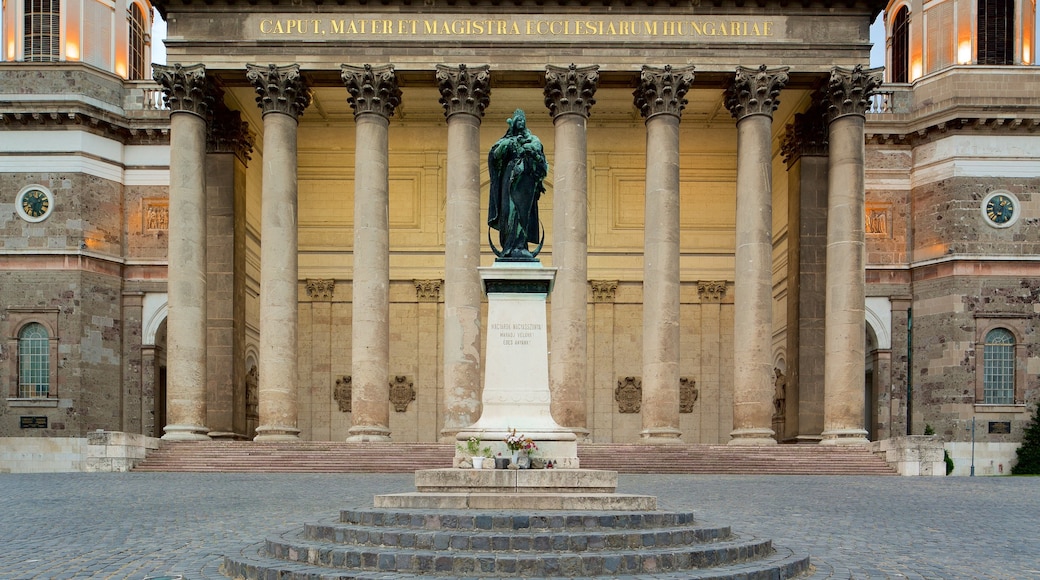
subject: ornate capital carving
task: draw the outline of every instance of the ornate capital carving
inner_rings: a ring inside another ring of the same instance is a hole
[[[213,153],[233,153],[245,163],[249,161],[255,140],[255,136],[250,132],[248,123],[241,120],[241,112],[231,110],[223,106],[218,106],[211,118],[207,134],[207,151]]]
[[[559,115],[573,113],[588,118],[592,107],[595,103],[594,97],[597,87],[599,78],[598,73],[599,65],[578,68],[573,62],[568,68],[550,65],[546,65],[546,85],[544,89],[545,103],[554,119]]]
[[[698,292],[701,302],[721,302],[725,295],[726,291],[726,281],[700,281],[698,284]]]
[[[590,280],[589,283],[592,289],[592,298],[594,303],[614,303],[616,291],[619,281],[615,280],[610,281],[606,280]]]
[[[393,115],[401,99],[401,91],[398,85],[395,70],[392,65],[385,65],[374,67],[368,63],[361,67],[343,64],[341,68],[341,78],[349,94],[348,101],[354,111],[356,117],[365,113],[374,113],[388,119]]]
[[[395,376],[393,380],[389,383],[389,400],[394,407],[396,412],[406,412],[409,404],[416,399],[416,394],[413,382],[406,376]]]
[[[796,114],[793,125],[788,123],[782,145],[782,156],[789,166],[802,156],[828,156],[828,140],[829,134],[823,106],[819,101],[815,101],[806,112]]]
[[[337,402],[340,411],[346,413],[352,412],[352,377],[345,375],[335,380],[335,386],[333,394],[334,398]]]
[[[458,113],[470,114],[479,118],[483,117],[490,100],[490,65],[484,65],[471,68],[464,64],[460,64],[456,67],[438,64],[436,68],[436,78],[440,95],[439,103],[443,106],[446,118]]]
[[[856,65],[852,70],[841,67],[835,67],[831,69],[831,75],[824,93],[827,108],[826,113],[828,123],[842,116],[853,115],[864,117],[871,104],[871,97],[882,82],[882,67],[864,70],[861,65]]]
[[[620,413],[639,413],[641,408],[642,391],[641,378],[628,376],[618,380],[614,398],[618,405],[618,409]]]
[[[737,68],[734,78],[727,88],[725,94],[725,105],[735,119],[740,120],[747,116],[754,115],[765,115],[771,118],[779,103],[778,97],[781,90],[787,83],[789,79],[787,72],[790,68],[786,67],[774,69],[767,69],[766,65],[762,65],[757,69],[742,67]]]
[[[206,75],[205,67],[202,63],[185,67],[180,64],[166,65],[155,64],[153,68],[153,78],[162,88],[164,104],[173,112],[185,112],[193,114],[205,119],[209,116],[214,100],[212,86]]]
[[[306,290],[308,297],[315,301],[331,301],[334,294],[335,280],[331,279],[308,279],[306,282]]]
[[[696,387],[696,381],[690,377],[680,377],[679,393],[680,409],[680,413],[692,413],[694,405],[698,399],[699,395],[699,391]]]
[[[646,119],[659,114],[669,114],[681,118],[681,113],[687,103],[685,96],[694,81],[694,67],[691,66],[673,70],[670,64],[662,68],[652,67],[644,65],[641,71],[637,89],[633,92],[635,106],[639,109],[642,116]]]
[[[274,64],[264,65],[247,64],[246,78],[254,85],[257,94],[256,101],[264,115],[273,112],[283,113],[297,119],[309,105],[311,100],[309,89],[300,72],[299,64],[280,66]]]
[[[413,281],[416,289],[417,301],[421,303],[436,303],[440,301],[440,296],[443,280],[423,280],[415,279]]]

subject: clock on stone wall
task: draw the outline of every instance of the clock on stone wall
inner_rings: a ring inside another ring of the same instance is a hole
[[[1007,191],[994,191],[987,195],[982,202],[981,210],[987,222],[992,226],[1000,228],[1004,228],[1013,225],[1018,218],[1019,214],[1019,203],[1017,198],[1011,193]]]
[[[23,220],[34,223],[43,221],[48,217],[53,210],[54,204],[54,199],[53,195],[47,188],[37,185],[31,185],[22,189],[19,193],[16,199],[16,210]]]

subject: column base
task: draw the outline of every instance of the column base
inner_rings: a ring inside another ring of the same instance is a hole
[[[752,429],[739,429],[735,430],[730,433],[731,440],[726,443],[729,445],[748,445],[761,446],[776,445],[775,432],[771,429],[750,428]]]
[[[357,426],[351,427],[348,431],[349,435],[345,442],[391,442],[390,432],[389,428],[378,426]]]
[[[584,427],[569,428],[575,435],[578,442],[581,443],[588,443],[592,442],[590,435],[591,435],[591,431]]]
[[[867,439],[868,432],[862,429],[836,429],[834,430],[825,430],[822,435],[821,445],[867,445],[871,442]]]
[[[796,438],[796,442],[800,444],[804,443],[807,444],[818,444],[822,439],[822,435],[798,435]]]
[[[658,428],[648,428],[641,431],[639,443],[643,444],[658,445],[669,445],[684,444],[680,437],[682,432],[677,429],[669,427],[660,427]]]
[[[253,440],[258,442],[267,441],[298,441],[300,431],[298,428],[286,426],[262,426],[256,428],[256,435]]]
[[[187,425],[168,425],[164,427],[164,434],[160,439],[170,441],[207,441],[211,439],[208,435],[209,429],[203,426]]]

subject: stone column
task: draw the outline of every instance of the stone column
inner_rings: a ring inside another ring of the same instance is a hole
[[[787,412],[786,422],[788,435],[794,435],[799,441],[818,442],[823,429],[823,392],[827,198],[828,159],[827,154],[827,126],[818,100],[806,112],[796,114],[794,123],[788,126],[783,145],[783,154],[787,163],[789,204],[788,215],[788,253]]]
[[[186,67],[176,64],[171,66],[154,65],[153,78],[163,87],[164,97],[171,111],[170,148],[168,279],[169,314],[167,324],[167,351],[168,373],[166,414],[167,418],[163,438],[169,440],[209,440],[206,424],[206,356],[207,351],[206,272],[206,209],[205,186],[206,121],[213,99],[204,66],[200,64]]]
[[[772,114],[778,105],[778,94],[788,80],[787,68],[768,69],[763,65],[756,70],[739,66],[725,96],[725,103],[737,122],[737,178],[735,272],[733,427],[729,444],[748,445],[776,444],[772,425],[774,385],[772,357],[772,132]]]
[[[298,119],[310,102],[310,93],[297,64],[282,66],[247,65],[247,77],[257,91],[256,101],[263,114],[263,150],[259,329],[260,333],[258,362],[259,380],[259,424],[255,441],[296,440],[299,434],[297,411],[298,365],[298,253],[297,212],[297,141]]]
[[[824,419],[823,444],[864,444],[868,442],[864,425],[865,321],[865,170],[865,114],[874,91],[881,83],[881,68],[864,70],[858,65],[853,69],[833,68],[825,94],[829,127],[829,158],[825,336]]]
[[[207,187],[207,284],[208,342],[207,346],[208,420],[211,438],[232,438],[243,433],[244,421],[239,422],[240,429],[236,431],[235,412],[245,408],[244,396],[236,397],[236,393],[244,378],[243,344],[236,329],[236,310],[243,306],[244,294],[234,291],[241,249],[236,239],[236,222],[243,217],[236,213],[236,192],[245,185],[236,182],[237,164],[245,162],[252,147],[252,137],[239,112],[230,110],[221,104],[216,104],[207,136],[206,179]]]
[[[341,77],[350,95],[348,100],[355,113],[356,128],[354,214],[354,258],[352,346],[352,424],[347,441],[389,441],[389,198],[388,135],[389,118],[399,104],[401,94],[394,69],[391,65],[358,67],[342,64]]]
[[[558,423],[573,430],[580,439],[588,438],[586,402],[587,358],[587,220],[588,194],[586,125],[598,81],[598,65],[578,68],[572,63],[569,68],[546,66],[545,102],[554,121],[555,133],[555,150],[553,208],[553,241],[552,262],[557,271],[554,293],[550,304],[552,327],[550,347],[550,388],[552,396],[552,414]]]
[[[694,79],[693,66],[678,69],[643,66],[638,86],[634,92],[635,104],[645,119],[646,131],[646,175],[645,196],[642,379],[642,441],[646,443],[680,443],[679,408],[679,127],[681,112],[686,103],[685,97]]]
[[[456,434],[481,418],[481,306],[483,294],[479,273],[482,226],[480,211],[480,124],[490,97],[490,74],[488,65],[470,68],[460,64],[457,68],[438,64],[436,75],[448,128],[444,308],[443,377],[444,383],[443,402],[444,422],[439,434],[442,441],[454,443]]]

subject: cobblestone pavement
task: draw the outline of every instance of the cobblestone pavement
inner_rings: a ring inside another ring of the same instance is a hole
[[[771,477],[648,475],[620,477],[619,492],[658,495],[660,509],[693,510],[700,522],[732,526],[735,532],[771,538],[775,543],[812,556],[817,578],[1040,579],[1040,478]],[[0,474],[0,578],[7,580],[38,579],[141,579],[152,575],[179,574],[187,580],[216,579],[221,556],[308,522],[333,520],[342,507],[370,507],[373,494],[413,490],[411,475],[294,475],[125,473],[121,474]]]

